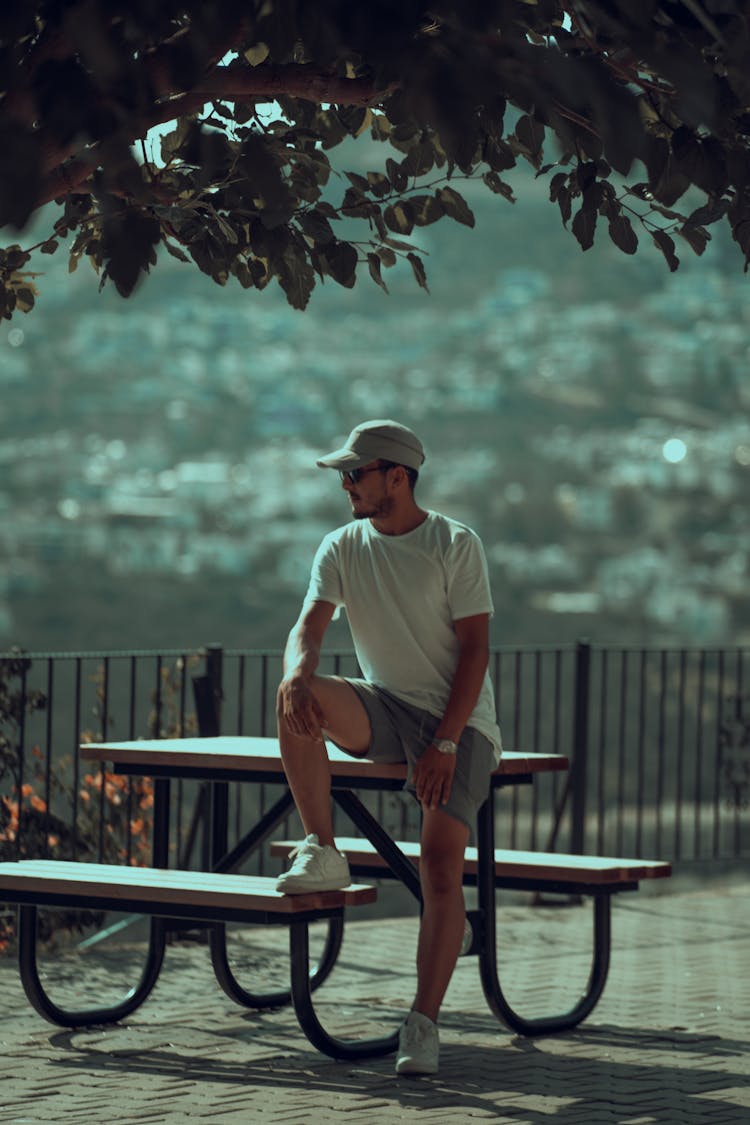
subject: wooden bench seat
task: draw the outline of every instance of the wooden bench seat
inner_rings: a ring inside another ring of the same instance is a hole
[[[346,907],[372,903],[377,897],[376,887],[355,884],[341,891],[321,892],[291,896],[276,891],[274,878],[49,860],[0,862],[0,901],[51,906],[79,907],[151,914],[166,917],[205,918],[219,920],[256,921],[265,916],[278,920],[333,911]]]
[[[276,891],[274,878],[47,860],[0,862],[0,902],[18,904],[18,958],[21,981],[30,1003],[41,1016],[53,1023],[70,1028],[115,1023],[127,1017],[145,1001],[158,980],[165,950],[168,918],[208,921],[211,958],[217,981],[230,998],[251,1007],[273,1007],[292,1001],[301,1028],[315,1048],[333,1057],[356,1058],[389,1054],[397,1048],[398,1031],[372,1039],[342,1040],[328,1033],[319,1021],[312,1002],[312,990],[323,983],[335,965],[341,943],[344,908],[372,903],[378,898],[375,886],[351,885],[343,890],[288,896]],[[125,912],[150,915],[151,934],[139,983],[117,1003],[73,1010],[59,1006],[50,996],[37,964],[37,915],[39,907]],[[225,922],[284,925],[288,930],[289,989],[256,994],[242,989],[227,968]],[[321,918],[328,920],[328,937],[317,967],[310,968],[308,924]]]
[[[528,883],[530,890],[537,886],[555,884],[613,890],[630,887],[641,880],[669,877],[672,869],[668,862],[521,851],[509,849],[496,849],[494,853],[497,885],[517,886]],[[337,837],[337,847],[347,856],[353,871],[387,874],[387,863],[368,839],[353,837]],[[477,848],[467,847],[465,855],[464,875],[472,877],[477,875]],[[419,859],[420,845],[416,842],[396,842],[399,848],[407,858],[417,863]],[[290,841],[274,841],[271,845],[271,855],[286,857],[296,843]]]

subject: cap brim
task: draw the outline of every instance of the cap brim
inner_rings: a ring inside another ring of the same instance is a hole
[[[342,469],[344,470],[358,468],[363,466],[374,458],[364,456],[346,448],[342,448],[316,460],[316,466],[323,468]]]

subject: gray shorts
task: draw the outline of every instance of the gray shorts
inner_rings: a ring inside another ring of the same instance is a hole
[[[441,720],[432,714],[399,699],[382,688],[361,679],[346,678],[362,702],[369,717],[372,735],[367,757],[380,762],[406,762],[409,768],[404,788],[416,797],[412,776],[413,765],[429,744]],[[494,749],[490,741],[473,727],[465,727],[458,746],[455,772],[449,799],[441,808],[467,826],[472,832],[475,828],[477,812],[489,795],[489,778],[495,767]]]

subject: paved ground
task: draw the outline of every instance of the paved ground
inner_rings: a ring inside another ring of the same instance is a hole
[[[214,984],[205,945],[183,942],[170,946],[161,980],[148,1002],[121,1026],[69,1032],[46,1023],[28,1007],[11,960],[0,960],[0,1122],[18,1124],[45,1122],[88,1123],[279,1122],[294,1124],[438,1122],[488,1121],[518,1125],[586,1125],[712,1122],[716,1125],[750,1123],[750,897],[747,880],[734,879],[657,894],[623,895],[614,901],[614,958],[605,994],[591,1018],[574,1032],[532,1040],[520,1038],[497,1024],[484,1003],[473,957],[459,962],[441,1019],[442,1065],[438,1078],[395,1078],[392,1058],[339,1064],[314,1052],[288,1010],[253,1012],[236,1007]],[[415,918],[351,923],[336,973],[317,995],[320,1018],[336,1033],[379,1031],[399,1021],[412,988]],[[505,984],[515,1003],[529,1013],[573,1001],[587,974],[591,915],[589,906],[531,906],[514,899],[499,910]],[[46,962],[46,974],[59,1002],[72,1001],[85,968],[89,1000],[98,998],[136,966],[141,948],[131,933],[127,943],[54,956]],[[251,942],[236,940],[238,975],[249,988],[282,972],[273,945],[282,932],[254,930]]]

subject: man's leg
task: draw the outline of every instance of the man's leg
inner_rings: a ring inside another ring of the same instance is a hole
[[[462,886],[465,849],[469,839],[469,829],[455,817],[440,809],[424,809],[421,839],[420,875],[423,900],[423,907],[417,953],[417,991],[413,1009],[435,1022],[459,955],[464,930],[465,908]]]
[[[330,769],[324,741],[300,736],[290,731],[283,717],[278,714],[278,730],[282,760],[287,779],[306,833],[316,835],[321,845],[334,845],[330,797]],[[314,676],[311,682],[311,688],[325,716],[325,731],[338,745],[356,755],[364,755],[370,745],[371,733],[369,717],[354,688],[340,677]]]

